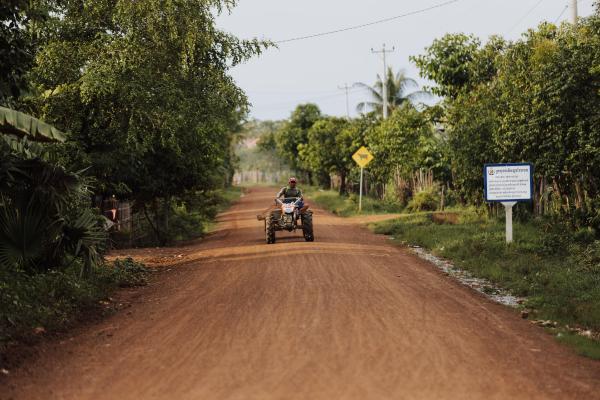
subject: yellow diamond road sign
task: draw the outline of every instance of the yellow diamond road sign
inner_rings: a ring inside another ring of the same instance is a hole
[[[352,157],[357,164],[362,168],[363,168],[372,161],[374,157],[369,151],[366,147],[362,146]]]

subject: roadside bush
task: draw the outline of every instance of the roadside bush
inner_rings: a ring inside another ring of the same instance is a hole
[[[35,328],[42,328],[46,331],[58,330],[67,326],[85,311],[99,307],[98,301],[106,298],[118,287],[127,287],[144,285],[147,281],[148,270],[142,265],[129,258],[98,266],[94,269],[89,277],[83,279],[80,274],[81,267],[79,259],[67,267],[31,275],[21,271],[0,270],[0,354],[6,344],[12,341],[26,339],[32,336]]]
[[[409,202],[407,208],[411,211],[415,212],[424,211],[434,211],[438,209],[440,202],[439,195],[434,188],[425,190],[415,193],[413,197]]]
[[[134,261],[132,258],[128,257],[124,259],[117,259],[113,262],[112,266],[105,269],[108,280],[116,283],[121,287],[127,287],[142,286],[146,284],[149,271],[144,264]]]
[[[169,237],[171,241],[178,241],[192,239],[200,237],[205,233],[206,217],[199,212],[195,211],[189,211],[184,203],[182,205],[175,207],[173,214],[172,213],[169,229]]]
[[[124,248],[133,246],[140,247],[152,247],[172,244],[176,242],[194,239],[201,237],[205,234],[211,221],[221,212],[227,208],[235,201],[239,199],[242,193],[242,189],[237,187],[229,187],[229,188],[211,191],[188,192],[184,197],[171,200],[166,227],[164,215],[158,218],[156,212],[164,213],[165,205],[160,200],[154,210],[148,207],[144,212],[136,209],[137,216],[147,213],[147,217],[134,218],[134,227],[135,237],[132,237],[132,232],[111,232],[111,239],[115,248]],[[156,232],[158,228],[160,235]]]
[[[355,194],[347,196],[340,196],[337,192],[331,191],[322,191],[309,196],[316,203],[321,207],[337,215],[346,217],[358,214],[359,196]],[[363,196],[362,211],[363,214],[389,213],[400,213],[404,208],[398,203],[391,201],[381,201],[367,196]]]

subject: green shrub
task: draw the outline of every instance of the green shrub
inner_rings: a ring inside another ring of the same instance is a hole
[[[48,331],[64,328],[79,316],[85,310],[93,309],[99,306],[98,302],[106,298],[118,287],[145,285],[149,271],[142,265],[129,258],[96,267],[88,277],[82,278],[80,272],[82,266],[77,264],[82,261],[77,260],[67,267],[31,275],[21,271],[0,270],[0,352],[8,342],[27,338],[31,336],[35,328],[41,327]]]
[[[437,210],[440,204],[440,199],[439,195],[434,187],[433,189],[424,190],[416,193],[409,202],[407,208],[411,211],[415,212],[424,211],[433,211]]]
[[[321,207],[337,215],[346,217],[358,214],[359,198],[355,193],[348,196],[340,196],[337,192],[331,191],[321,191],[308,196]],[[381,201],[368,196],[363,196],[362,203],[362,214],[395,213],[401,212],[403,208],[400,204],[390,201]]]
[[[146,284],[149,271],[144,264],[134,261],[132,258],[128,257],[124,259],[117,259],[113,262],[112,267],[108,267],[109,271],[109,278],[120,286],[123,287],[142,286]]]
[[[174,212],[171,217],[169,227],[169,231],[168,235],[171,241],[178,241],[192,239],[200,237],[204,234],[207,221],[207,217],[196,211],[189,212],[185,204],[175,207]]]

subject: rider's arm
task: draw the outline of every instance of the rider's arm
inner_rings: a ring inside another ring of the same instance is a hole
[[[277,198],[279,198],[283,196],[285,192],[286,188],[284,186],[279,192],[276,197]]]

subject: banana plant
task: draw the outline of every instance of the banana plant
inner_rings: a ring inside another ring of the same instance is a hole
[[[3,107],[0,107],[0,133],[20,137],[26,137],[33,141],[48,142],[64,142],[66,139],[66,135],[55,127],[44,122],[27,114],[14,110]]]
[[[81,275],[88,275],[102,260],[102,255],[107,237],[96,214],[85,204],[90,197],[80,173],[74,173],[52,162],[42,147],[25,139],[15,141],[0,140],[0,268],[21,270],[32,273],[63,266],[70,261],[81,260]]]

